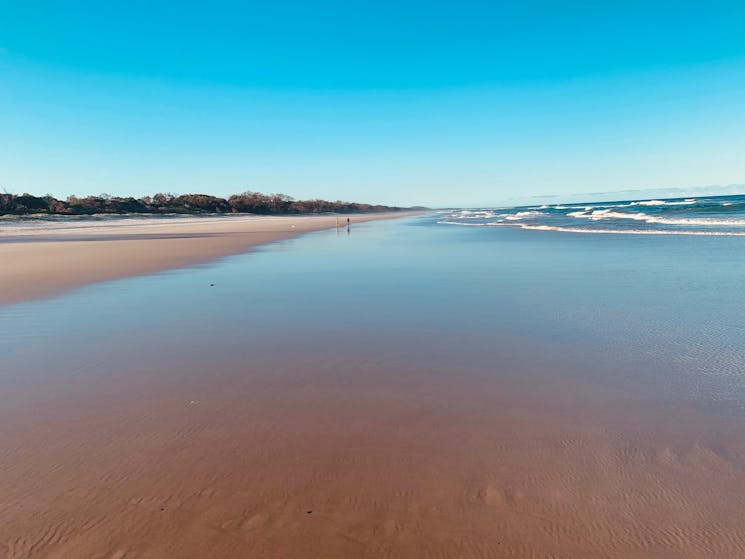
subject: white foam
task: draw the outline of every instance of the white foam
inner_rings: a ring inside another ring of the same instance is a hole
[[[496,217],[496,213],[490,210],[463,210],[459,212],[455,212],[451,213],[449,217],[457,219],[486,219]]]
[[[628,219],[644,221],[650,216],[641,212],[633,213],[616,212],[611,209],[604,209],[602,210],[596,210],[589,214],[575,216],[578,217],[586,217],[593,220],[612,219]]]
[[[660,230],[628,229],[591,229],[575,227],[554,226],[544,225],[533,225],[522,223],[506,223],[502,221],[483,223],[465,223],[456,221],[442,220],[437,223],[442,224],[481,227],[510,227],[527,230],[560,232],[584,234],[640,235],[662,235],[701,236],[710,236],[745,237],[745,232],[725,231]]]
[[[680,225],[689,226],[693,225],[704,226],[745,227],[745,220],[739,219],[690,218],[671,218],[654,216],[641,212],[632,213],[616,212],[609,209],[604,210],[596,210],[590,213],[584,212],[571,212],[567,214],[570,217],[590,219],[594,221],[610,219],[623,219],[640,221],[651,224],[674,225]]]
[[[545,215],[543,212],[537,211],[522,211],[515,214],[506,214],[504,217],[509,220],[522,220],[522,219],[535,217]]]
[[[520,224],[502,224],[493,222],[485,225],[492,226],[507,226],[518,227],[526,230],[549,231],[590,234],[609,234],[632,235],[673,235],[696,236],[745,236],[745,232],[711,231],[669,230],[613,229],[590,229],[556,226]]]
[[[629,205],[654,206],[668,206],[687,205],[696,204],[698,200],[689,198],[682,201],[676,201],[654,200],[641,201],[633,202]]]
[[[689,218],[651,218],[646,222],[651,223],[678,225],[692,225],[713,226],[736,227],[741,227],[745,226],[745,220],[739,219],[721,219]]]

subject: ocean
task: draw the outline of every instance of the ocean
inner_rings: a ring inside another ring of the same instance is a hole
[[[745,236],[745,195],[709,197],[637,200],[525,206],[514,207],[456,210],[443,212],[441,222],[445,224],[498,227],[515,227],[523,229],[597,234],[692,235]]]

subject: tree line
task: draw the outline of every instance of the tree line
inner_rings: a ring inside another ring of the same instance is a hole
[[[269,215],[331,213],[352,213],[394,211],[402,210],[405,208],[338,201],[333,202],[319,199],[307,200],[296,200],[284,194],[265,194],[248,191],[240,194],[232,195],[228,199],[202,194],[190,194],[178,195],[167,193],[161,193],[140,198],[111,196],[106,194],[83,197],[70,196],[65,200],[59,200],[50,195],[39,197],[27,194],[0,193],[0,215],[54,214],[59,215],[123,214],[133,213],[166,214],[247,213]]]

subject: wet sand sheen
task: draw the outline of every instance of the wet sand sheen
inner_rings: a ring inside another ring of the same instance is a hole
[[[615,355],[571,333],[566,313],[556,326],[527,321],[503,302],[520,293],[515,282],[493,299],[484,298],[478,282],[462,284],[458,265],[453,277],[442,275],[440,263],[473,247],[470,243],[450,245],[422,227],[396,228],[391,222],[342,239],[318,235],[296,240],[288,251],[266,251],[175,276],[134,279],[48,301],[16,306],[0,318],[18,318],[18,342],[0,346],[12,374],[0,369],[0,558],[320,557],[735,558],[745,557],[745,441],[739,416],[713,405],[670,396],[674,374],[647,360],[648,371],[630,371]],[[476,268],[470,276],[493,288],[492,268]],[[499,272],[509,274],[509,254],[500,246]],[[529,287],[532,298],[562,301]],[[425,248],[443,247],[427,265]],[[472,311],[476,303],[487,306],[489,319]],[[388,284],[372,272],[375,265],[391,280]],[[222,279],[214,289],[205,281],[217,275]],[[441,292],[456,299],[445,309]]]
[[[16,406],[3,409],[0,544],[4,557],[535,557],[742,557],[745,550],[742,435],[736,424],[704,417],[691,409],[658,409],[610,400],[574,385],[528,385],[514,376],[490,377],[343,358],[295,364],[281,360],[250,366],[227,362],[177,371],[162,369],[109,376],[104,387],[83,376],[67,386],[54,386],[54,399],[22,407],[23,393],[15,394]]]
[[[0,236],[0,260],[4,263],[0,270],[0,305],[59,294],[82,285],[198,264],[224,256],[246,252],[256,246],[292,237],[300,234],[334,227],[338,219],[343,225],[348,217],[355,223],[404,217],[413,213],[397,212],[376,214],[357,214],[350,216],[292,216],[268,217],[262,216],[152,220],[133,226],[114,221],[101,227],[78,229],[39,231],[30,236]]]

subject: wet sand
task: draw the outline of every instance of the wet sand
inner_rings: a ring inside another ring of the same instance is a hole
[[[517,316],[504,316],[505,332],[494,328],[495,322],[459,322],[451,309],[439,324],[432,313],[415,328],[422,305],[442,304],[441,291],[457,296],[449,282],[414,305],[413,294],[428,286],[418,280],[410,292],[372,291],[381,281],[368,268],[344,261],[359,308],[332,306],[313,316],[302,303],[317,299],[320,292],[301,288],[296,278],[318,283],[308,268],[292,269],[290,285],[298,285],[298,296],[285,295],[283,283],[264,307],[245,293],[226,290],[220,307],[220,291],[204,288],[170,324],[150,315],[150,306],[132,308],[142,322],[130,325],[121,309],[101,320],[122,322],[97,336],[95,315],[120,294],[116,290],[72,296],[62,303],[63,322],[54,317],[55,300],[28,306],[40,331],[51,326],[51,335],[21,327],[21,350],[7,345],[11,374],[0,367],[0,555],[3,559],[264,557],[271,558],[547,558],[732,559],[745,557],[745,442],[741,414],[711,400],[708,404],[671,396],[673,370],[648,360],[642,372],[577,338],[557,339],[558,331],[530,327],[528,337],[517,331]],[[335,267],[320,282],[326,301],[338,302],[345,285]],[[278,301],[292,312],[279,322],[281,337],[265,314]],[[146,289],[163,295],[174,283],[163,277]],[[319,264],[324,270],[346,253],[335,252]],[[391,310],[365,324],[374,306]],[[398,282],[412,281],[400,266],[394,268]],[[435,266],[422,276],[438,286]],[[24,318],[23,304],[4,316]],[[386,254],[389,249],[364,254],[365,259]],[[78,319],[93,323],[75,331]],[[71,333],[59,332],[69,317]],[[155,305],[155,314],[175,307]],[[95,312],[80,311],[94,302]]]
[[[202,218],[168,219],[130,225],[113,222],[103,227],[53,230],[22,236],[0,236],[0,305],[42,297],[53,296],[86,284],[145,274],[202,263],[224,256],[245,252],[256,246],[292,237],[304,233],[335,227],[337,216],[307,216]],[[412,213],[388,213],[339,216],[339,222],[345,224],[348,216],[355,223],[383,219],[401,218]]]
[[[170,369],[164,365],[108,375],[104,384],[84,372],[45,388],[46,397],[20,388],[0,413],[0,555],[9,559],[44,557],[187,558],[220,557],[324,558],[373,557],[741,558],[745,553],[745,482],[742,426],[679,406],[658,407],[622,401],[569,384],[531,383],[506,374],[499,378],[446,369],[356,360],[352,357],[294,362],[279,358],[249,365],[227,361]]]

